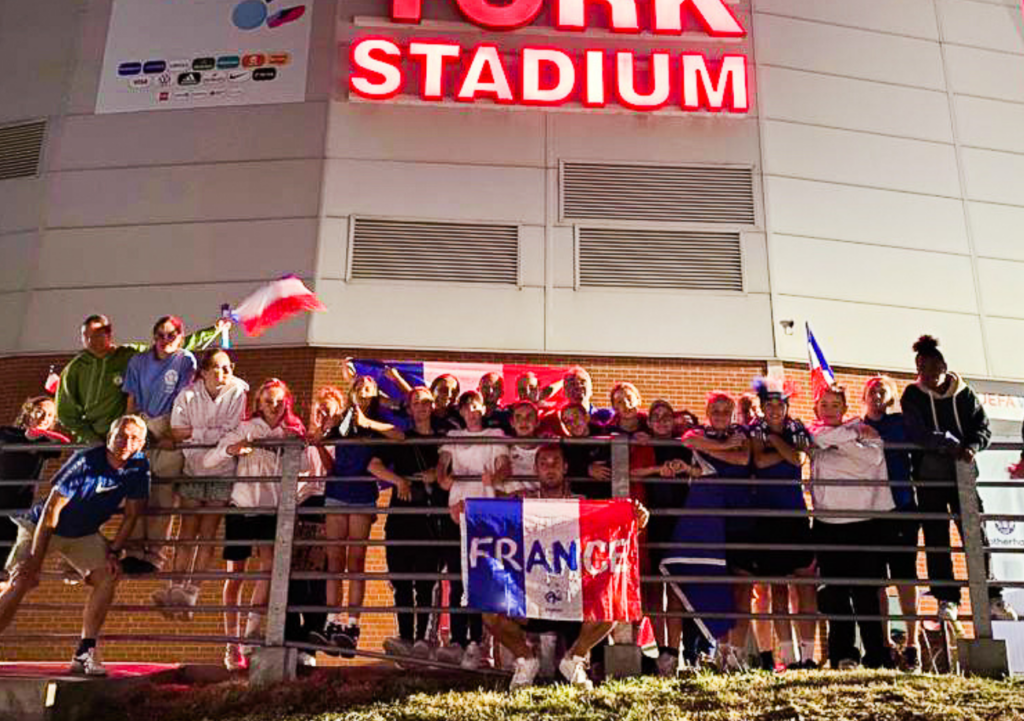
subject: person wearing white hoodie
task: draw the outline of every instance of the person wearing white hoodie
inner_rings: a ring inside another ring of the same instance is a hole
[[[262,384],[256,394],[251,412],[235,429],[222,437],[216,448],[207,452],[203,459],[204,466],[209,469],[218,467],[232,459],[237,459],[237,476],[263,477],[280,476],[283,447],[267,448],[254,446],[253,441],[305,437],[305,424],[294,414],[292,396],[286,384],[279,379],[269,379]],[[228,514],[225,526],[225,540],[275,541],[276,536],[277,514]],[[278,507],[281,486],[277,481],[233,483],[231,505],[240,508],[255,508]],[[273,548],[271,544],[252,547],[229,546],[225,548],[229,572],[244,572],[248,556],[255,555],[257,572],[268,573],[272,567]],[[259,638],[262,613],[250,611],[244,631],[241,627],[241,615],[227,610],[224,615],[226,635]],[[242,579],[229,579],[225,582],[223,601],[225,606],[241,606]],[[228,643],[224,665],[230,670],[242,668],[245,649]],[[257,581],[250,600],[253,607],[265,606],[269,596],[269,582]],[[303,471],[308,471],[307,455],[303,454]]]
[[[216,444],[229,432],[237,428],[244,416],[248,384],[233,375],[233,364],[228,353],[220,349],[210,349],[200,359],[198,374],[175,398],[170,415],[171,435],[176,446],[183,451],[185,476],[234,476],[236,461],[230,457],[211,469],[204,467],[203,462],[209,448],[192,448],[188,446]],[[219,508],[226,506],[232,492],[232,482],[204,481],[178,483],[175,489],[182,509]],[[195,605],[199,594],[199,583],[188,581],[172,580],[169,585],[154,592],[152,599],[168,617],[191,621],[192,614],[186,609]],[[222,516],[218,514],[193,514],[183,513],[177,537],[179,541],[215,540]],[[206,546],[177,546],[173,557],[172,570],[176,573],[202,573],[210,567],[214,547]],[[176,613],[174,607],[186,607],[184,611]]]
[[[816,545],[854,546],[868,544],[877,536],[878,522],[871,519],[828,514],[839,511],[890,511],[895,507],[888,484],[866,485],[857,481],[887,481],[887,474],[882,442],[877,432],[858,418],[846,421],[847,404],[845,390],[840,386],[833,386],[821,394],[814,405],[818,420],[809,429],[815,444],[811,450],[811,484],[814,509],[813,537]],[[883,625],[879,620],[878,590],[875,586],[829,583],[819,592],[819,610],[827,615],[846,616],[874,616],[875,620],[857,619],[865,652],[862,663],[869,667],[892,667],[892,660],[885,643]],[[852,549],[848,551],[817,551],[819,572],[826,578],[883,579],[881,555]],[[828,659],[833,669],[854,668],[862,661],[855,643],[854,621],[833,618],[829,620]]]

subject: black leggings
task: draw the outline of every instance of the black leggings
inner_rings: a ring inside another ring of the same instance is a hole
[[[480,643],[483,638],[483,622],[481,613],[465,613],[455,612],[450,614],[451,641],[465,647],[470,641]],[[461,548],[456,546],[451,548],[445,547],[441,549],[441,565],[451,574],[461,574]],[[449,609],[461,609],[464,587],[460,579],[450,581]],[[460,540],[460,528],[448,518],[443,518],[441,525],[441,534],[445,540]]]
[[[403,546],[386,546],[386,556],[389,573],[402,573],[431,574],[438,572],[441,564],[440,548],[433,546]],[[395,607],[406,607],[429,608],[432,604],[435,580],[391,580]],[[386,532],[387,540],[431,540],[429,520],[425,517],[405,516],[389,516]],[[396,612],[399,635],[405,641],[422,640],[426,638],[430,615],[430,611]],[[398,522],[392,523],[392,517]]]

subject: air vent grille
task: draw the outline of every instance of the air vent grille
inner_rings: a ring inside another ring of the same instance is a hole
[[[31,123],[0,127],[0,180],[37,176],[46,126],[45,120]]]

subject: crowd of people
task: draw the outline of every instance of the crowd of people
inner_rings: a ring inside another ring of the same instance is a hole
[[[207,347],[228,320],[186,337],[181,319],[168,315],[155,322],[151,345],[116,345],[107,317],[95,314],[82,323],[83,350],[64,368],[56,397],[31,397],[0,439],[21,449],[0,451],[0,479],[35,480],[58,450],[31,450],[32,442],[99,444],[74,454],[55,476],[48,494],[33,506],[33,485],[0,485],[1,509],[24,509],[0,524],[0,543],[12,544],[0,593],[0,633],[38,580],[46,553],[56,550],[70,575],[91,586],[73,671],[102,676],[95,642],[120,577],[172,571],[171,580],[153,594],[153,602],[167,618],[190,620],[200,592],[197,576],[214,565],[214,541],[223,522],[223,559],[234,576],[222,584],[225,607],[251,607],[249,613],[223,612],[227,638],[260,639],[270,583],[258,580],[244,597],[242,572],[270,570],[278,521],[272,514],[243,511],[277,507],[283,451],[259,440],[303,439],[298,504],[327,511],[301,514],[295,537],[358,542],[299,548],[292,563],[327,572],[328,581],[292,580],[288,605],[346,607],[346,612],[288,614],[287,639],[349,654],[359,646],[366,549],[382,488],[392,509],[435,509],[432,514],[392,513],[385,524],[386,554],[394,595],[398,635],[385,641],[388,654],[479,669],[491,663],[487,637],[508,651],[514,669],[513,686],[532,684],[540,664],[530,633],[560,633],[566,652],[556,668],[570,682],[587,686],[589,652],[611,632],[614,623],[570,624],[502,617],[460,607],[465,592],[458,580],[448,582],[449,639],[438,648],[428,633],[440,595],[432,573],[461,573],[460,524],[467,498],[611,498],[611,452],[608,443],[541,443],[539,439],[629,436],[630,491],[646,550],[640,559],[644,575],[664,575],[664,583],[645,583],[643,606],[653,616],[656,672],[674,675],[682,666],[709,663],[728,671],[747,667],[751,634],[763,668],[920,667],[917,621],[907,621],[906,645],[895,653],[884,623],[886,581],[915,581],[919,531],[928,547],[949,548],[949,522],[907,518],[907,512],[957,512],[956,461],[972,463],[990,441],[989,423],[975,393],[947,366],[935,339],[924,335],[913,345],[919,375],[897,401],[897,385],[888,376],[871,377],[857,397],[835,384],[815,397],[815,419],[804,423],[790,413],[791,385],[764,377],[742,396],[710,391],[702,418],[659,399],[645,405],[634,383],[614,383],[606,407],[596,407],[588,371],[576,365],[546,388],[529,372],[516,380],[516,400],[503,405],[503,377],[486,373],[474,389],[462,389],[454,375],[441,375],[428,386],[409,384],[396,369],[386,371],[403,393],[385,397],[374,378],[343,363],[343,384],[316,389],[307,425],[295,414],[293,394],[283,379],[264,379],[254,392],[236,375],[229,350]],[[958,624],[959,586],[943,583],[931,587],[942,618]],[[927,553],[928,580],[953,581],[950,551]],[[821,657],[815,658],[816,621],[778,616],[820,613],[831,618]],[[897,585],[902,614],[918,614],[917,585]],[[231,642],[224,653],[227,669],[244,668],[249,645]],[[1015,617],[993,584],[991,607],[994,618]],[[99,530],[123,506],[122,520],[109,540]],[[334,444],[346,438],[389,439],[392,444]],[[146,515],[146,506],[183,511],[175,527],[170,513]],[[777,616],[770,620],[729,617],[750,611]],[[884,554],[857,549],[866,544],[893,548]]]

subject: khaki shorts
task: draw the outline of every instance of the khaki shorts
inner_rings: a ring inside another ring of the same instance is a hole
[[[147,452],[147,457],[150,463],[152,475],[162,478],[169,478],[182,475],[184,465],[184,454],[179,450],[164,450],[151,447]],[[152,418],[146,418],[149,436],[157,440],[171,437],[170,414]]]
[[[47,553],[56,551],[83,577],[95,570],[105,566],[108,554],[108,541],[98,533],[78,538],[68,538],[56,535],[51,536]],[[19,526],[17,539],[4,566],[8,572],[13,572],[15,567],[28,560],[31,556],[34,531],[34,527],[27,523]]]

